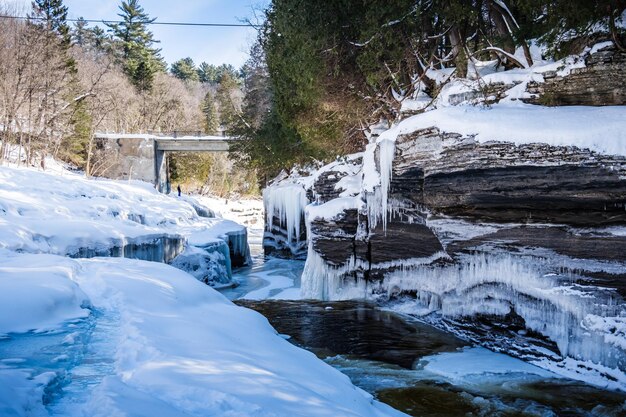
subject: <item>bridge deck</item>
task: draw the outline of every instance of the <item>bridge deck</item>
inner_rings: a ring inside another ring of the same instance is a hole
[[[156,150],[160,151],[175,152],[225,152],[229,150],[229,143],[237,140],[236,138],[220,136],[184,136],[180,137],[155,135],[151,134],[126,134],[96,133],[96,138],[109,139],[125,139],[148,140],[153,140],[155,144]]]
[[[233,142],[233,139],[228,138],[213,139],[215,138],[164,138],[160,137],[155,140],[157,150],[162,151],[185,151],[189,152],[194,151],[211,151],[215,152],[220,151],[229,151],[229,142]]]

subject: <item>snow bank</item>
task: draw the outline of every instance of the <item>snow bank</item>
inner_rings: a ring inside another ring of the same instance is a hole
[[[121,256],[161,262],[170,262],[183,251],[187,240],[190,245],[200,247],[209,252],[205,259],[216,260],[213,249],[226,244],[239,264],[249,264],[251,260],[247,240],[246,228],[234,222],[217,217],[213,212],[195,199],[186,196],[179,198],[158,193],[151,184],[135,181],[128,182],[87,178],[64,170],[44,172],[26,168],[0,167],[0,248],[31,253],[47,253],[80,257],[107,256]],[[230,258],[219,259],[224,270],[230,271]]]
[[[626,106],[589,107],[585,106],[549,107],[523,104],[514,105],[496,105],[492,107],[465,106],[445,107],[407,118],[380,136],[377,142],[394,141],[400,135],[431,127],[436,127],[445,132],[453,132],[473,137],[480,142],[495,141],[511,142],[516,144],[543,143],[554,146],[573,146],[611,155],[626,155]]]
[[[0,250],[0,335],[15,332],[23,332],[32,331],[41,332],[55,328],[64,321],[86,317],[89,313],[88,307],[89,303],[88,298],[78,286],[70,280],[71,276],[75,275],[79,269],[78,264],[68,259],[46,256],[26,258],[5,250]],[[21,263],[25,259],[29,259],[26,264]]]
[[[76,260],[52,256],[15,254],[1,264],[8,278],[21,284],[21,291],[14,292],[14,304],[27,303],[32,283],[21,279],[34,269],[27,266],[35,264],[54,279],[57,265],[72,265],[67,274],[58,278],[68,286],[77,286],[88,296],[93,308],[108,316],[117,314],[120,318],[119,335],[110,339],[115,342],[114,368],[96,384],[85,388],[82,402],[65,401],[62,396],[53,407],[59,415],[70,416],[156,415],[189,416],[223,415],[234,416],[399,416],[404,415],[376,401],[368,394],[352,385],[348,377],[319,360],[311,353],[298,348],[281,338],[260,314],[233,304],[220,294],[187,274],[164,264],[119,258]],[[0,395],[0,410],[17,410],[16,415],[29,415],[32,404],[41,406],[41,391],[32,386],[27,386],[19,397]],[[43,379],[42,375],[24,375],[18,360],[0,369],[0,381],[17,388],[31,377]],[[9,307],[0,303],[0,315],[10,314]],[[53,315],[64,306],[52,305],[49,311]]]
[[[129,182],[106,180],[90,180],[78,175],[66,172],[61,175],[21,168],[0,167],[0,246],[12,250],[39,253],[70,254],[82,247],[94,248],[111,246],[142,237],[169,236],[183,236],[204,232],[216,238],[228,231],[242,231],[243,227],[219,218],[204,218],[199,216],[193,206],[187,202],[158,193],[150,184],[135,181]]]

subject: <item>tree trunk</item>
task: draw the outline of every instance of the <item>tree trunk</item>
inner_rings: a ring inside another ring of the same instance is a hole
[[[468,57],[466,53],[464,41],[461,35],[459,28],[455,24],[455,26],[451,28],[448,34],[451,44],[452,49],[452,53],[456,67],[456,75],[460,78],[465,78],[467,75]]]

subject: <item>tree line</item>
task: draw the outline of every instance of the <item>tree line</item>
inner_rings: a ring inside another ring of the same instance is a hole
[[[168,68],[149,25],[153,21],[137,0],[123,0],[119,7],[120,23],[110,23],[105,27],[91,26],[82,18],[70,25],[67,19],[68,10],[61,0],[34,0],[27,19],[0,18],[0,161],[10,159],[33,166],[47,154],[68,162],[85,171],[87,175],[102,175],[114,161],[107,160],[94,139],[94,132],[101,131],[133,133],[176,130],[199,131],[216,135],[229,126],[240,110],[242,94],[240,73],[228,65],[215,66],[203,63],[197,69],[190,58],[178,61]],[[22,16],[25,11],[3,4],[0,14],[8,16]],[[193,155],[176,157],[176,163],[188,178],[197,174],[182,168]],[[221,164],[226,157],[215,157],[203,160],[205,164]]]
[[[381,120],[391,122],[400,117],[398,95],[410,96],[419,79],[430,97],[435,97],[440,87],[430,76],[429,69],[448,69],[457,79],[471,76],[472,63],[478,60],[493,60],[500,69],[533,66],[532,44],[542,44],[548,59],[579,52],[590,43],[611,39],[623,52],[626,0],[396,0],[391,2],[386,0],[274,0],[265,12],[265,20],[252,53],[252,71],[248,70],[245,79],[247,92],[242,113],[247,118],[237,126],[238,134],[245,138],[238,148],[241,161],[260,170],[261,176],[272,177],[282,169],[362,149],[367,140],[366,127]]]

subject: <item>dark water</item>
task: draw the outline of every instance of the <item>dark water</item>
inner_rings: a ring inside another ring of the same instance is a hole
[[[247,301],[239,300],[238,304],[254,309],[266,316],[279,333],[289,335],[292,342],[313,352],[328,363],[348,375],[356,385],[375,395],[378,399],[412,416],[626,416],[626,394],[602,390],[577,381],[526,374],[502,374],[485,376],[484,380],[453,380],[428,372],[420,361],[421,358],[443,352],[453,352],[468,346],[468,342],[423,323],[411,322],[391,312],[378,310],[373,304],[362,302],[266,301]]]

